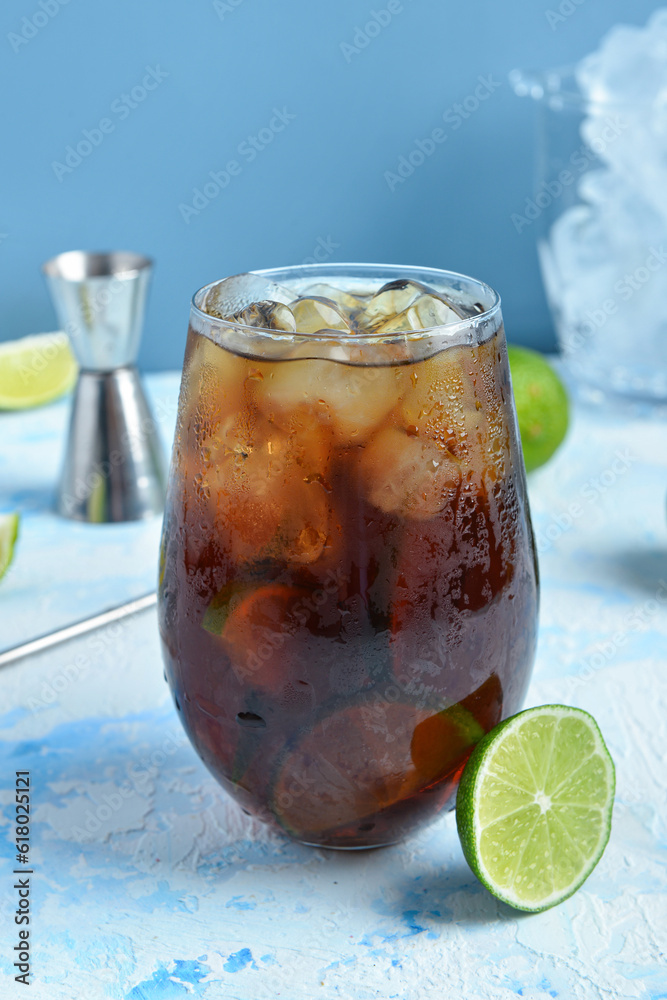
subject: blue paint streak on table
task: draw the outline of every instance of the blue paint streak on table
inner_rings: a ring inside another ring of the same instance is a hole
[[[24,996],[14,979],[13,778],[16,769],[31,770],[32,958],[34,1000],[147,1000],[182,997],[304,1000],[447,997],[659,998],[667,994],[664,958],[667,919],[665,844],[667,709],[663,664],[667,645],[667,423],[576,407],[569,439],[553,461],[530,478],[530,496],[539,547],[543,589],[539,649],[527,705],[557,701],[581,706],[596,715],[616,763],[618,786],[611,842],[599,866],[576,896],[543,915],[521,916],[496,901],[477,883],[462,858],[452,814],[401,846],[347,855],[308,849],[265,829],[226,798],[188,745],[163,680],[154,609],[0,672],[3,856],[0,877],[2,997]],[[65,401],[28,414],[0,414],[0,495],[4,509],[20,508],[24,516],[15,562],[0,586],[1,649],[153,588],[160,523],[92,527],[59,520],[50,508],[62,447],[68,406]],[[173,433],[178,377],[169,373],[147,379],[166,443]]]

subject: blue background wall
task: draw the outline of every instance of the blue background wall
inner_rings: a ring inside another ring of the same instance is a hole
[[[391,0],[392,17],[366,45],[354,51],[356,29],[387,8],[387,0],[181,0],[4,0],[0,21],[4,149],[0,187],[0,340],[54,328],[55,321],[39,268],[43,259],[69,248],[127,248],[153,255],[157,261],[140,361],[147,370],[181,365],[189,299],[196,287],[230,272],[303,261],[319,250],[331,260],[380,260],[449,267],[485,279],[502,293],[509,338],[548,350],[555,344],[538,273],[533,226],[517,234],[510,218],[532,193],[533,105],[514,96],[506,77],[514,66],[542,68],[574,61],[595,47],[600,35],[615,22],[643,23],[658,4],[644,0],[485,0]],[[439,126],[448,136],[413,174],[391,190],[384,175]],[[194,215],[180,209],[231,160],[239,165],[226,187]],[[475,92],[481,75],[493,91],[458,128],[442,115]],[[85,129],[101,142],[67,172],[55,166],[84,138]],[[157,71],[152,91],[141,91],[148,66]],[[294,116],[278,131],[274,108]],[[248,136],[267,144],[251,158]],[[558,22],[546,14],[565,11]],[[95,133],[104,118],[108,132]]]

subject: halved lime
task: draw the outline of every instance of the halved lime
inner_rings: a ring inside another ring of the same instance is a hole
[[[69,339],[65,333],[55,332],[25,337],[18,340],[0,343],[0,409],[17,410],[41,405],[56,399],[72,388],[76,380],[78,368],[70,347]]]
[[[567,392],[559,376],[542,354],[525,348],[509,345],[508,352],[514,397],[525,465],[528,472],[547,462],[563,441],[569,424],[569,401]]]
[[[3,576],[11,563],[13,557],[14,547],[18,534],[19,524],[20,518],[18,513],[11,513],[13,514],[0,515],[0,580]]]
[[[569,897],[582,885],[600,859],[609,838],[615,783],[614,766],[595,720],[582,710],[560,705],[549,705],[526,710],[501,723],[479,742],[466,765],[458,791],[456,811],[458,831],[466,860],[490,893],[517,909],[535,912],[549,908]]]

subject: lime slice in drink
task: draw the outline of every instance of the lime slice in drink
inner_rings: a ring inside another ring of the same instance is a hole
[[[530,471],[544,464],[555,452],[565,437],[569,421],[569,403],[566,390],[558,375],[543,356],[537,352],[516,346],[508,346],[508,352],[516,409],[526,470]]]
[[[353,830],[368,817],[413,794],[419,784],[411,756],[411,740],[416,724],[432,713],[408,703],[369,702],[344,707],[324,718],[292,745],[278,763],[273,800],[273,810],[280,824],[295,836],[308,842],[316,841],[325,831],[346,827]]]
[[[462,704],[458,703],[438,713],[430,716],[417,724],[411,739],[411,755],[413,763],[424,785],[436,780],[441,774],[447,774],[455,762],[484,736],[484,731],[475,718]]]
[[[69,340],[65,333],[57,332],[29,336],[18,340],[0,343],[0,409],[15,410],[38,406],[54,400],[72,388],[77,376],[77,364],[71,350]]]
[[[1,580],[12,561],[15,543],[18,535],[19,523],[19,514],[13,513],[14,514],[0,515],[0,578]]]
[[[615,784],[614,766],[594,718],[582,710],[560,705],[550,705],[526,710],[498,725],[478,743],[464,770],[457,797],[457,824],[464,855],[475,874],[493,895],[517,909],[535,912],[546,909],[568,898],[581,886],[601,857],[609,837]]]

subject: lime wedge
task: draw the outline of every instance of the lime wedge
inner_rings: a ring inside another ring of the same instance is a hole
[[[20,518],[18,513],[4,515],[0,515],[0,578],[1,580],[12,561],[15,543],[18,536],[19,522]]]
[[[517,909],[534,912],[544,910],[568,898],[581,886],[601,857],[610,834],[615,781],[613,764],[595,720],[582,710],[560,705],[550,705],[526,710],[498,725],[478,743],[464,770],[458,792],[456,810],[457,824],[464,855],[474,873],[493,895]]]
[[[543,355],[531,350],[509,345],[508,352],[514,396],[526,470],[530,471],[544,464],[555,452],[565,437],[569,421],[569,402],[567,393],[562,381]]]
[[[0,343],[0,409],[15,410],[38,406],[54,400],[72,388],[77,376],[77,364],[71,350],[69,340],[65,333],[57,332],[29,336],[18,340]]]

